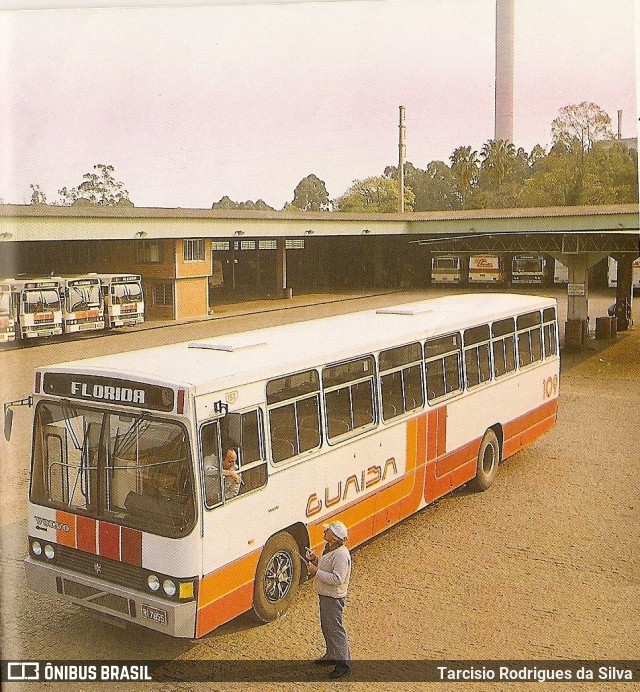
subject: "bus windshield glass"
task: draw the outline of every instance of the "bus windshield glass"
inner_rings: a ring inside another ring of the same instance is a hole
[[[524,272],[535,273],[541,271],[542,262],[540,258],[514,258],[514,264],[513,268],[515,271]]]
[[[193,527],[195,520],[195,499],[187,433],[183,426],[175,422],[143,415],[134,415],[96,409],[63,402],[41,401],[36,408],[32,465],[31,501],[35,503],[86,515],[164,536],[177,537],[187,534]]]
[[[137,282],[130,283],[114,284],[112,286],[112,294],[113,298],[112,302],[115,304],[142,301],[142,290],[141,285]]]
[[[41,290],[36,289],[24,291],[24,312],[28,314],[49,311],[55,311],[60,310],[59,294],[57,290],[53,289],[43,289]]]
[[[100,302],[100,287],[97,282],[90,284],[69,284],[68,307],[69,312],[73,312],[99,306]]]

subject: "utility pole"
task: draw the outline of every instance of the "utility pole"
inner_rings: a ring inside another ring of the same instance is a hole
[[[405,127],[404,120],[405,110],[404,106],[399,106],[399,158],[398,173],[399,189],[398,210],[399,214],[404,212],[404,165],[406,152],[405,141]]]

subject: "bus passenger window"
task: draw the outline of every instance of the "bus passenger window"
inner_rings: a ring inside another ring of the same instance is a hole
[[[374,390],[375,365],[372,355],[347,362],[326,367],[323,371],[323,384],[325,391],[325,409],[327,424],[327,438],[331,440],[354,431],[363,431],[376,424],[374,397]]]
[[[497,378],[515,370],[515,322],[513,318],[510,318],[494,322],[491,328],[492,340],[492,348],[494,368],[494,376]]]
[[[555,308],[547,308],[543,310],[543,314],[544,348],[544,354],[546,358],[557,354],[557,346],[556,313]]]
[[[319,408],[319,377],[316,370],[293,374],[267,382],[267,404],[269,408],[269,421],[272,458],[275,463],[281,462],[307,451],[321,447]]]
[[[524,367],[534,362],[542,360],[542,350],[541,317],[539,312],[535,311],[517,317],[518,341],[518,362],[520,367]]]
[[[424,353],[426,373],[427,397],[429,402],[436,400],[446,395],[453,394],[461,390],[460,368],[461,364],[461,342],[459,333],[440,337],[426,341]]]
[[[491,374],[489,346],[490,331],[488,325],[482,325],[465,330],[464,334],[465,362],[466,381],[468,389],[474,387],[491,379]]]
[[[422,359],[422,350],[419,342],[408,345],[380,352],[379,361],[379,366],[381,374],[381,389],[383,416],[384,420],[389,420],[408,411],[422,407],[424,401],[422,377],[422,369],[419,364]]]

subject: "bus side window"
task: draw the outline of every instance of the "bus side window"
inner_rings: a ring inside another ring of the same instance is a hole
[[[482,325],[464,330],[465,369],[467,387],[471,388],[487,381],[491,378],[489,341],[490,337],[489,325]]]
[[[519,367],[525,367],[534,362],[542,360],[542,347],[541,320],[540,311],[535,311],[517,317],[516,325],[518,330],[518,359]]]
[[[322,375],[325,394],[324,399],[327,424],[327,438],[331,440],[355,432],[362,432],[376,424],[375,393],[376,389],[375,374],[375,362],[373,356],[367,356],[357,359],[325,367]]]
[[[557,344],[556,313],[555,308],[546,308],[543,310],[544,354],[546,358],[557,354]]]
[[[421,361],[422,357],[422,349],[420,343],[416,343],[380,352],[379,361],[383,419],[387,420],[412,410],[422,407],[424,402]]]
[[[240,471],[243,483],[240,488],[239,495],[263,487],[267,482],[267,467],[264,449],[264,428],[262,410],[256,409],[241,414],[241,437],[239,449],[239,461]]]
[[[494,322],[491,328],[492,338],[492,347],[494,370],[494,376],[497,378],[515,370],[516,365],[515,360],[515,322],[513,318],[510,318]]]
[[[461,391],[461,343],[460,336],[458,333],[430,339],[425,342],[424,353],[426,373],[427,399],[431,402],[441,397]]]
[[[320,427],[319,396],[320,385],[317,371],[311,370],[268,381],[266,388],[272,458],[274,463],[279,463],[305,452],[320,447],[321,441]]]

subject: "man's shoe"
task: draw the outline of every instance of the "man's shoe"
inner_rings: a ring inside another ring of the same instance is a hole
[[[334,680],[339,679],[345,676],[351,672],[349,668],[337,668],[330,672],[329,677]]]
[[[314,661],[314,664],[319,665],[335,665],[335,661],[329,658],[326,655]]]

